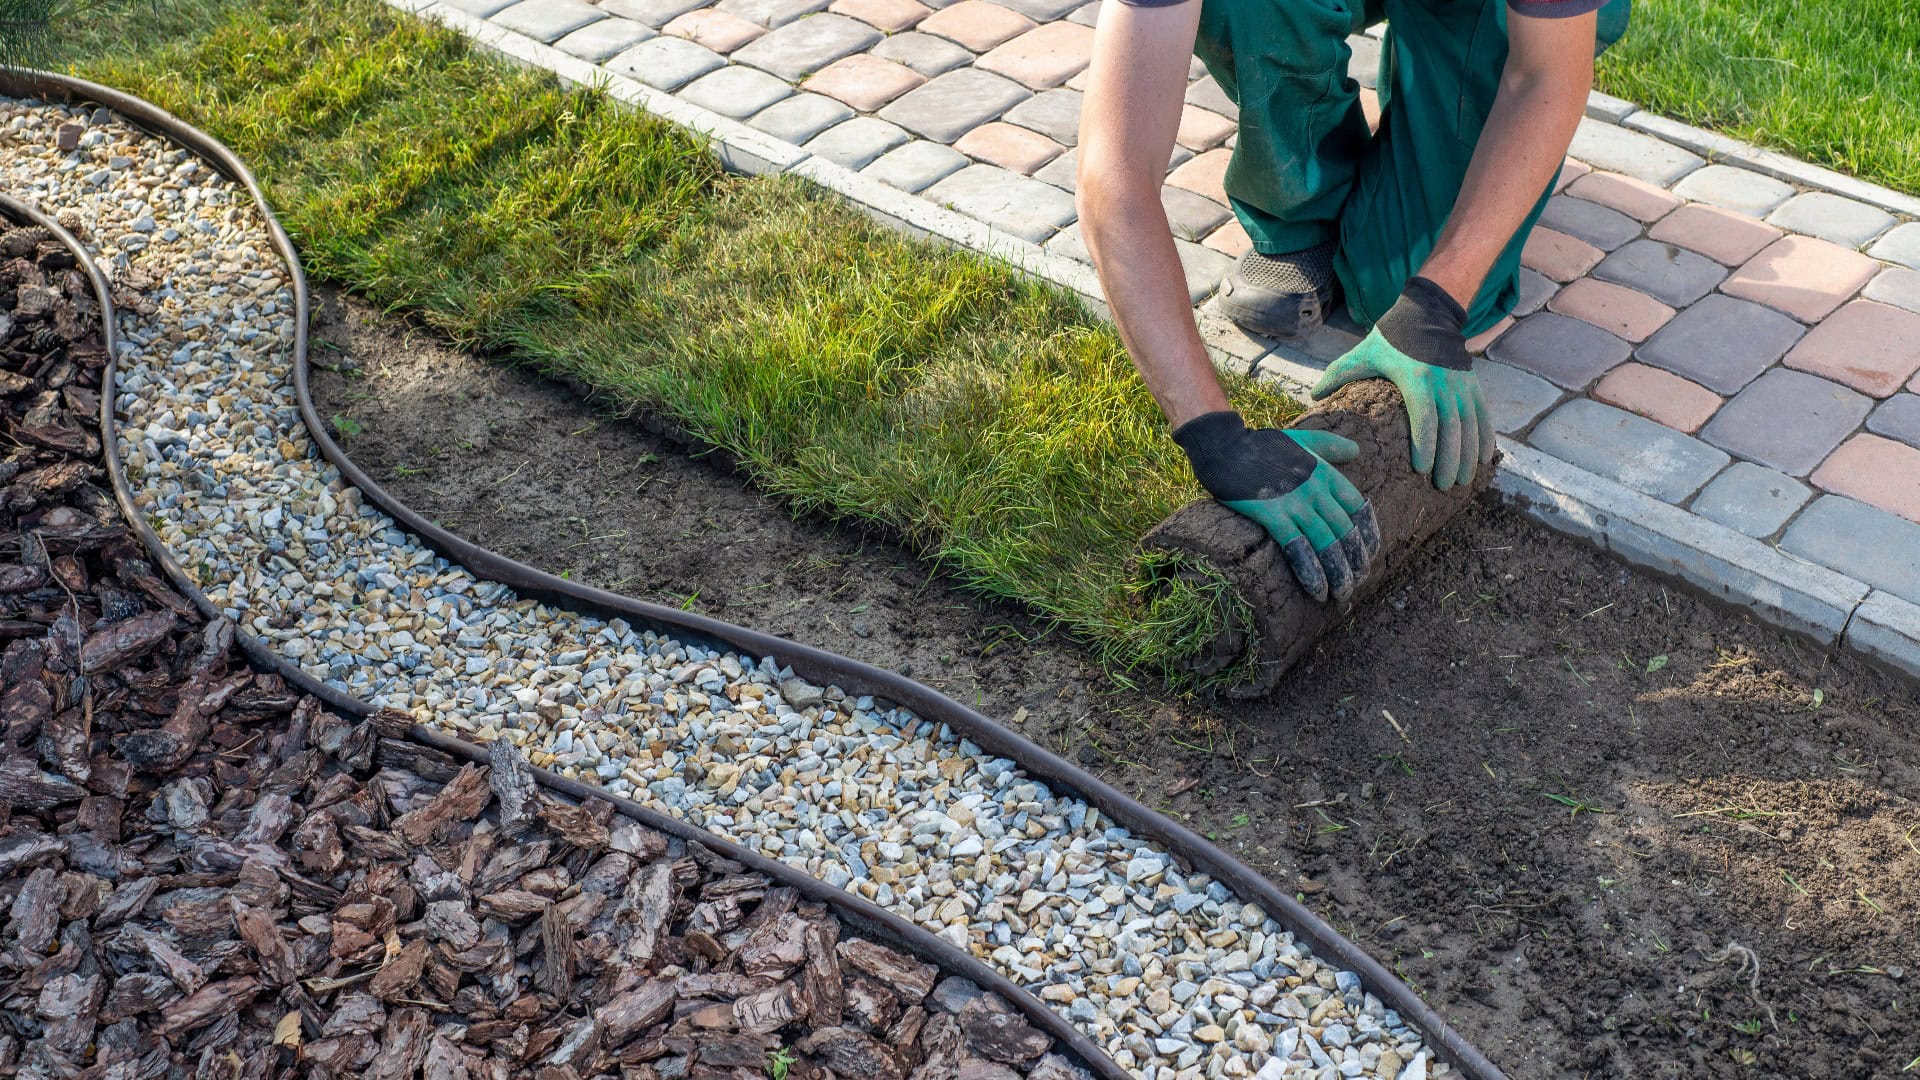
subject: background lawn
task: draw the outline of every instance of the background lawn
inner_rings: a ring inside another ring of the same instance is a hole
[[[1900,0],[1635,0],[1630,31],[1601,61],[1597,87],[1647,109],[1793,154],[1800,158],[1900,190],[1920,194],[1920,2]]]

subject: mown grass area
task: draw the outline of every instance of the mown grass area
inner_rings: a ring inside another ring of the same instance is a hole
[[[315,276],[343,283],[389,309],[418,317],[456,342],[583,381],[627,408],[662,412],[686,432],[732,453],[757,483],[800,508],[887,527],[975,589],[1023,603],[1088,641],[1117,672],[1168,671],[1235,613],[1223,586],[1174,586],[1145,599],[1132,564],[1137,538],[1199,491],[1113,332],[1068,296],[971,254],[902,238],[800,181],[725,177],[693,137],[609,102],[473,52],[462,39],[371,2],[183,0],[128,39],[95,42],[80,73],[145,96],[221,138],[252,163]],[[1242,383],[1230,390],[1262,422],[1283,422],[1295,407]]]
[[[1920,193],[1920,3],[1900,0],[1635,0],[1629,32],[1599,61],[1598,88],[1660,113],[1790,153],[1803,159],[1911,193]]]

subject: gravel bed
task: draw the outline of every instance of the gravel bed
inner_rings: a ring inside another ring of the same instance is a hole
[[[767,661],[708,651],[648,632],[532,602],[439,557],[362,500],[316,452],[298,419],[291,382],[293,294],[248,194],[185,153],[105,113],[0,98],[0,174],[11,191],[71,220],[128,301],[121,314],[119,446],[139,506],[167,546],[229,616],[327,684],[481,741],[504,737],[543,765],[661,809],[871,899],[986,959],[1054,1006],[1130,1069],[1152,1080],[1260,1076],[1427,1078],[1451,1073],[1353,974],[1320,965],[1265,913],[1204,876],[1183,874],[1169,855],[945,729],[894,707],[803,683]]]

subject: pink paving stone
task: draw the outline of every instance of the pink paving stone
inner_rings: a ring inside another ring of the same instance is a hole
[[[1565,158],[1555,186],[1556,191],[1563,189],[1574,181],[1593,171],[1590,165],[1572,158]]]
[[[1465,347],[1469,353],[1481,354],[1514,325],[1515,321],[1511,316],[1506,316],[1493,326],[1472,338],[1467,340]]]
[[[1629,362],[1618,367],[1603,377],[1590,393],[1593,398],[1637,414],[1674,429],[1690,434],[1697,431],[1719,409],[1724,399],[1707,388],[1668,372],[1642,364]]]
[[[1546,305],[1550,310],[1577,318],[1607,330],[1631,342],[1640,343],[1675,316],[1675,309],[1643,293],[1618,285],[1589,278],[1580,278],[1566,285]]]
[[[926,78],[904,65],[865,54],[855,54],[836,61],[809,78],[802,85],[803,89],[835,98],[861,112],[875,112],[892,100],[926,82]]]
[[[1643,222],[1656,221],[1681,205],[1683,200],[1664,189],[1640,179],[1610,172],[1594,171],[1578,179],[1568,186],[1567,193],[1610,208]]]
[[[1749,216],[1706,204],[1694,203],[1680,207],[1660,220],[1649,232],[1649,238],[1692,250],[1729,266],[1736,266],[1750,258],[1782,235],[1780,230]]]
[[[1812,482],[1822,489],[1854,498],[1916,522],[1920,522],[1920,449],[1872,434],[1860,433],[1841,444],[1811,476]]]
[[[1559,282],[1569,282],[1585,274],[1600,262],[1605,253],[1598,248],[1576,238],[1546,227],[1536,226],[1530,234],[1523,249],[1521,264]]]
[[[829,8],[830,12],[858,19],[888,34],[910,29],[930,14],[933,9],[915,0],[835,0]]]
[[[1879,263],[1872,258],[1830,242],[1800,235],[1788,235],[1767,247],[1731,275],[1722,285],[1723,292],[1770,306],[1808,323],[1822,319],[1868,282],[1879,269]]]
[[[1025,16],[985,0],[963,0],[932,14],[918,24],[917,30],[947,38],[975,52],[984,52],[1034,28],[1036,24]]]
[[[1813,328],[1783,359],[1786,365],[1837,381],[1863,393],[1884,398],[1898,390],[1902,382],[1920,370],[1920,314],[1867,300],[1848,302]]]
[[[1167,183],[1201,195],[1225,205],[1229,203],[1224,188],[1224,174],[1232,156],[1231,150],[1220,148],[1198,155],[1178,167],[1168,176]]]
[[[1188,104],[1183,109],[1176,139],[1177,143],[1197,152],[1209,149],[1219,145],[1236,130],[1236,122],[1219,114]]]
[[[1251,249],[1250,238],[1236,217],[1231,219],[1217,228],[1205,238],[1202,245],[1237,259]]]
[[[685,13],[670,21],[663,29],[663,33],[687,39],[723,55],[738,49],[766,33],[765,28],[737,15],[711,8],[706,8]]]
[[[1028,176],[1063,152],[1064,148],[1047,137],[1018,126],[996,121],[974,128],[954,143],[954,149],[987,163]]]
[[[995,48],[978,59],[975,66],[1009,77],[1033,89],[1046,89],[1059,85],[1086,68],[1090,61],[1094,32],[1091,28],[1065,21],[1044,24]]]

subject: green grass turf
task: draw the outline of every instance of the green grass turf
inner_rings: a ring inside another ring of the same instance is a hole
[[[1902,0],[1635,0],[1629,32],[1600,59],[1598,88],[1656,112],[1788,152],[1794,156],[1906,192],[1920,193],[1920,4]]]
[[[585,383],[627,408],[663,413],[687,433],[730,452],[758,484],[800,508],[886,527],[975,589],[1026,604],[1091,644],[1117,673],[1171,670],[1229,619],[1246,622],[1222,583],[1143,590],[1133,559],[1137,538],[1199,491],[1114,333],[1072,298],[973,254],[906,239],[798,180],[725,177],[694,137],[597,97],[476,53],[459,37],[365,0],[331,2],[187,0],[90,56],[81,73],[144,96],[214,134],[252,163],[315,276],[347,285],[383,307],[418,317],[461,345],[519,359]],[[1282,423],[1296,408],[1241,381],[1230,390],[1256,421]]]

